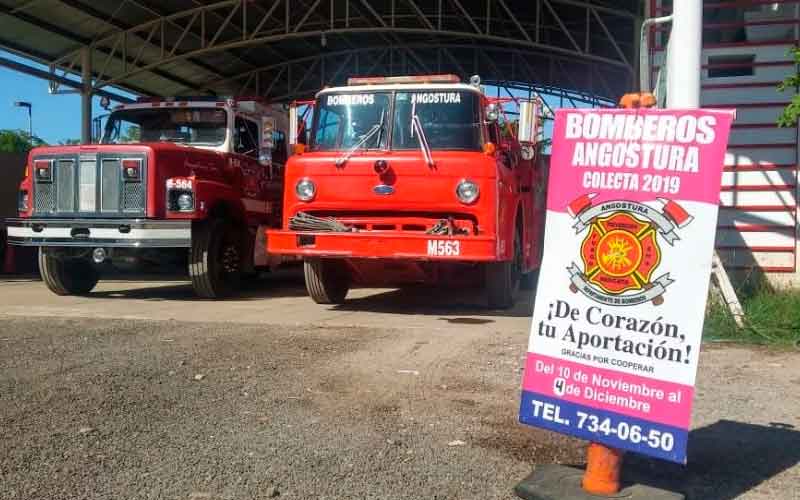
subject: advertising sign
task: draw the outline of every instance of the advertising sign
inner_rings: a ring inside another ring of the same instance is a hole
[[[686,462],[686,446],[716,230],[721,175],[733,111],[641,109],[565,110],[556,111],[548,192],[544,253],[522,386],[520,422],[680,463]]]

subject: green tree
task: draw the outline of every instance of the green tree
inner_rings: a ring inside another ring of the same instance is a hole
[[[16,130],[4,129],[0,131],[0,152],[28,152],[31,148],[31,142],[34,148],[46,144],[41,138],[34,136],[32,142],[28,132],[21,130]]]
[[[778,85],[778,89],[781,93],[788,90],[794,92],[791,102],[784,108],[777,121],[778,126],[783,127],[794,127],[797,123],[800,116],[800,94],[798,94],[798,88],[800,88],[800,74],[796,69],[794,74],[788,76]],[[795,69],[800,62],[800,48],[796,47],[789,50],[795,62]]]
[[[81,143],[80,139],[64,139],[59,141],[59,145],[80,145]]]
[[[140,142],[141,138],[141,129],[139,126],[131,125],[122,133],[120,138],[120,142],[125,143],[136,143]]]

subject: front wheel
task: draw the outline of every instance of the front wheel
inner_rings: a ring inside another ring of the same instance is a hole
[[[317,304],[343,304],[350,287],[350,274],[345,261],[336,259],[306,259],[304,263],[305,284],[309,295]]]
[[[48,250],[40,247],[38,256],[38,260],[41,278],[50,291],[60,296],[73,295],[84,295],[93,290],[99,280],[99,274],[91,262],[84,258],[59,258]]]
[[[238,289],[241,281],[241,239],[239,233],[233,225],[223,219],[213,219],[209,221],[200,223],[193,229],[192,242],[189,258],[189,273],[195,293],[202,298],[216,299],[230,296]]]
[[[485,276],[488,307],[492,309],[507,309],[513,306],[519,291],[523,262],[520,231],[516,231],[514,242],[514,253],[510,261],[496,262],[487,263]]]
[[[520,288],[524,290],[534,290],[538,284],[539,270],[538,268],[522,275],[520,284]]]

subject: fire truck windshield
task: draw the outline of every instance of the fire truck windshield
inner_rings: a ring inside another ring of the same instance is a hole
[[[396,92],[392,138],[392,150],[420,149],[419,139],[421,134],[414,133],[412,125],[412,110],[419,120],[419,125],[424,132],[423,139],[427,139],[430,150],[462,150],[477,151],[481,149],[480,99],[477,94],[467,91],[432,91]]]
[[[224,109],[208,108],[145,108],[141,109],[129,109],[116,111],[111,114],[106,125],[102,143],[111,144],[158,142],[171,142],[197,146],[215,147],[224,144],[227,133],[227,113]]]
[[[417,91],[358,93],[326,93],[319,97],[310,146],[311,151],[346,151],[352,149],[384,149],[407,150],[420,149],[419,134],[412,130],[412,110],[417,116],[431,150],[456,150],[481,151],[480,97],[475,92],[446,89],[421,90]],[[387,133],[391,122],[391,142]],[[394,107],[389,106],[393,98]],[[381,126],[377,132],[375,126]]]
[[[361,149],[385,148],[389,139],[384,129],[389,121],[385,118],[388,114],[391,94],[387,92],[377,92],[375,93],[356,93],[326,94],[320,97],[317,106],[319,112],[316,118],[311,147],[315,151],[347,150],[360,144]],[[377,125],[380,129],[376,130]]]

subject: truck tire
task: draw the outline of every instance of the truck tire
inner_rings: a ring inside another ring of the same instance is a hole
[[[491,262],[486,265],[486,286],[488,307],[492,309],[507,309],[514,305],[520,286],[521,279],[522,261],[523,257],[522,252],[520,230],[515,231],[514,248],[514,252],[511,261],[495,262]]]
[[[336,259],[306,259],[304,263],[305,284],[309,295],[317,304],[343,304],[350,287],[350,274],[344,261]]]
[[[537,268],[521,275],[520,288],[524,290],[533,290],[536,286],[538,281],[539,269]]]
[[[46,249],[39,247],[38,260],[41,277],[48,289],[59,296],[74,295],[84,295],[89,293],[96,285],[99,280],[99,274],[90,261],[86,259],[76,258],[71,258],[60,259],[48,254]]]
[[[195,293],[201,298],[216,299],[228,297],[238,289],[241,281],[241,239],[235,227],[222,219],[217,218],[197,224],[193,229],[192,242],[189,258],[189,273]]]

